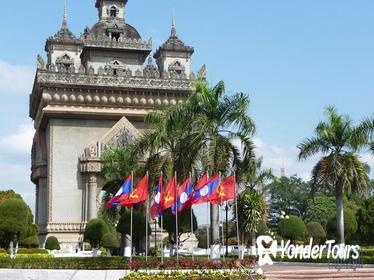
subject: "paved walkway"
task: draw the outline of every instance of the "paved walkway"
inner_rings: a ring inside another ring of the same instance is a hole
[[[296,279],[317,280],[338,279],[342,280],[361,279],[367,280],[369,279],[374,280],[374,267],[370,267],[361,268],[356,270],[350,269],[343,269],[339,270],[330,268],[325,265],[316,265],[310,264],[306,265],[284,264],[276,264],[272,266],[268,266],[263,268],[265,274],[269,280],[283,280],[287,279],[290,280]]]

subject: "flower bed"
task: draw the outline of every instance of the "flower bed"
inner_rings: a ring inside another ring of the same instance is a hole
[[[144,258],[135,258],[131,264],[127,258],[115,257],[80,258],[56,258],[34,257],[30,256],[28,257],[17,258],[13,260],[9,258],[0,258],[0,268],[33,269],[57,269],[88,270],[131,270],[152,269],[169,270],[178,269],[182,270],[193,269],[197,270],[204,269],[235,269],[238,265],[238,261],[233,259],[224,261],[212,262],[205,260],[199,260],[193,261],[190,259],[182,259],[178,262],[174,259],[165,259],[163,266],[158,259],[151,259],[146,262]],[[253,259],[247,259],[241,262],[244,266],[248,267],[253,263]]]
[[[137,273],[133,273],[120,280],[152,280],[156,279],[163,280],[221,280],[235,280],[248,279],[248,275],[243,274],[239,272],[219,272],[201,273],[195,272],[187,273],[177,272],[173,272],[169,274],[162,273],[152,274]],[[252,279],[266,279],[260,276],[252,276],[251,280]]]

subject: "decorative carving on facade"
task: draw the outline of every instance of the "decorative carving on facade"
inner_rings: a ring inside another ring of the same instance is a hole
[[[125,38],[121,37],[121,40],[113,40],[109,37],[104,35],[94,38],[90,38],[84,39],[84,42],[85,46],[92,47],[101,47],[114,48],[132,50],[138,50],[151,51],[152,49],[152,38],[147,41],[140,39]]]
[[[113,147],[123,147],[133,142],[140,137],[140,133],[138,131],[127,119],[124,117],[119,121],[96,143],[92,144],[86,148],[80,158],[81,166],[81,173],[98,173],[102,171],[101,152],[106,149]]]
[[[83,233],[85,229],[86,225],[86,223],[50,223],[46,225],[40,225],[38,230],[42,233],[47,233],[45,232],[52,233],[50,232],[58,233],[62,233],[66,232],[73,233]]]
[[[205,63],[200,69],[198,72],[197,76],[199,80],[206,80],[207,76],[207,71]]]
[[[46,65],[43,58],[39,55],[37,55],[37,69],[39,69],[44,70],[46,67]]]

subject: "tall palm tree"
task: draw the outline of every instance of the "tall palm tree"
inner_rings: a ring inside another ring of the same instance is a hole
[[[325,112],[327,118],[327,122],[320,122],[315,129],[315,137],[308,138],[298,145],[299,153],[299,160],[304,160],[322,152],[323,156],[318,162],[313,169],[312,174],[312,180],[315,188],[322,187],[332,188],[335,192],[336,198],[336,206],[337,226],[340,243],[344,243],[344,225],[343,196],[345,192],[348,196],[352,192],[359,192],[367,188],[369,181],[368,173],[369,171],[368,165],[361,162],[356,152],[365,145],[368,144],[368,139],[360,128],[362,124],[354,126],[349,116],[343,115],[339,115],[334,107],[328,107]]]
[[[254,156],[254,149],[251,137],[255,129],[254,121],[247,115],[250,103],[249,97],[242,93],[226,95],[224,83],[220,82],[211,89],[206,82],[200,81],[196,83],[195,90],[187,102],[170,107],[160,112],[152,113],[146,118],[152,129],[139,141],[139,153],[164,157],[169,157],[173,172],[177,172],[179,177],[187,177],[190,171],[197,169],[204,172],[219,173],[226,175],[236,170],[241,161],[249,163]],[[213,243],[220,240],[219,235],[219,219],[218,206],[211,206],[211,239]],[[239,140],[242,147],[243,155],[241,155],[241,150],[235,145],[234,140]]]
[[[195,140],[200,143],[201,149],[200,151],[204,153],[206,159],[207,169],[212,173],[220,173],[225,175],[238,169],[241,159],[240,149],[234,145],[234,140],[239,140],[243,151],[243,161],[248,163],[254,158],[254,147],[251,138],[255,130],[255,126],[253,121],[248,115],[250,103],[249,97],[243,93],[238,93],[231,95],[225,94],[225,86],[223,81],[222,81],[212,88],[205,82],[199,82],[194,93],[186,104],[181,106],[175,110],[175,114],[170,117],[175,118],[192,116],[191,124],[195,132]],[[215,243],[219,241],[219,219],[218,206],[212,204],[211,209],[211,242]]]
[[[367,118],[361,123],[358,129],[360,132],[364,133],[365,137],[367,137],[368,145],[369,150],[370,150],[374,157],[374,118]]]

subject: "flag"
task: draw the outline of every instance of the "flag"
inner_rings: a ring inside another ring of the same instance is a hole
[[[141,179],[132,193],[122,199],[121,197],[120,200],[120,205],[123,207],[130,207],[136,204],[146,201],[148,198],[149,193],[148,190],[148,174]]]
[[[211,194],[208,199],[212,204],[220,204],[226,201],[233,199],[235,199],[235,190],[236,186],[235,182],[235,178],[234,176],[230,176],[219,184],[219,185]]]
[[[180,187],[178,191],[177,202],[177,206],[175,203],[172,207],[172,211],[175,215],[176,211],[176,207],[178,212],[182,212],[184,208],[185,209],[191,207],[191,205],[190,201],[192,197],[193,189],[192,185],[191,180],[189,177]]]
[[[119,206],[120,204],[120,199],[124,199],[126,197],[130,194],[132,190],[132,186],[133,182],[132,180],[132,176],[130,175],[123,183],[119,190],[118,191],[105,205],[106,208],[115,208]]]
[[[196,184],[195,189],[195,190],[199,190],[205,186],[209,180],[209,177],[207,173],[200,179],[200,181]]]
[[[157,186],[153,204],[151,208],[151,213],[152,219],[154,219],[161,216],[162,214],[161,204],[163,183],[162,174],[159,179],[159,183]]]
[[[170,208],[176,203],[177,191],[176,177],[174,176],[171,181],[170,181],[166,187],[162,197],[161,206],[162,211],[166,210]]]
[[[209,198],[211,194],[215,191],[219,184],[220,179],[219,175],[215,175],[206,182],[207,183],[203,185],[198,189],[196,188],[193,194],[191,205],[194,205],[209,202]]]

